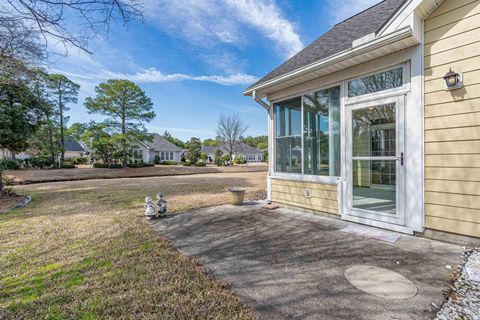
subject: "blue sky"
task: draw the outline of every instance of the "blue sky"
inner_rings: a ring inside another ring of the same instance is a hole
[[[326,0],[322,1],[248,0],[149,0],[145,2],[144,22],[131,22],[128,26],[114,25],[110,34],[90,41],[89,48],[95,54],[89,55],[76,49],[69,48],[67,57],[52,62],[49,67],[51,72],[62,73],[81,85],[78,104],[70,106],[70,123],[101,120],[98,116],[88,114],[83,105],[85,97],[94,95],[94,86],[110,78],[123,78],[135,81],[152,99],[157,117],[146,125],[148,131],[162,133],[167,130],[176,137],[186,141],[193,136],[203,139],[215,137],[216,122],[220,114],[239,113],[244,121],[251,125],[245,135],[263,135],[267,133],[267,119],[265,111],[250,98],[242,96],[242,91],[256,80],[286,60],[325,32],[336,23],[380,1],[377,0]],[[65,50],[57,46],[56,50]]]

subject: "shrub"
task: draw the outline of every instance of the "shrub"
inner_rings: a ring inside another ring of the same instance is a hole
[[[186,161],[182,162],[181,161],[181,165],[186,166],[191,166],[193,165],[189,162],[184,162]]]
[[[202,161],[197,161],[195,164],[195,166],[200,167],[205,167],[206,165],[206,163]]]
[[[224,161],[223,161],[221,156],[218,156],[220,157],[216,157],[214,160],[214,163],[218,166],[224,166]]]
[[[149,163],[139,162],[137,163],[129,163],[127,166],[127,167],[132,168],[136,168],[151,167],[155,165],[153,163]]]
[[[161,161],[159,156],[157,154],[154,158],[154,164],[161,164]]]
[[[43,157],[31,157],[27,159],[26,160],[27,165],[33,168],[42,168],[54,166],[54,164],[51,160],[51,159]]]
[[[75,157],[71,159],[71,162],[74,164],[86,164],[88,161],[89,160],[85,157],[81,157],[75,158]]]
[[[11,177],[8,177],[4,175],[2,175],[1,178],[4,186],[10,185],[14,185],[15,181],[15,178]],[[5,189],[4,187],[3,191],[4,195],[6,193],[8,193],[8,189]]]
[[[233,162],[235,163],[233,164],[245,164],[247,163],[246,159],[242,156],[239,156],[235,158]]]
[[[68,163],[64,163],[61,167],[63,169],[71,169],[75,168],[75,165],[73,164]]]
[[[19,164],[16,160],[5,158],[4,159],[0,159],[0,169],[3,170],[15,170],[19,169]]]
[[[94,168],[109,168],[109,165],[107,164],[96,162],[93,165]]]
[[[108,167],[110,169],[119,169],[123,167],[122,164],[112,163],[113,164],[109,164]]]
[[[176,165],[179,163],[175,161],[161,161],[160,164],[163,165]]]

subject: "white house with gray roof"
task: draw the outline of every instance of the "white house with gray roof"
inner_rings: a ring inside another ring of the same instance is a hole
[[[235,151],[233,155],[233,160],[239,156],[243,156],[248,163],[264,162],[264,152],[256,148],[252,147],[247,144],[243,142],[237,142],[235,146]],[[209,162],[213,162],[215,160],[215,156],[218,149],[222,155],[228,154],[228,149],[225,144],[218,146],[202,146],[202,152],[207,154]]]
[[[140,157],[144,163],[153,163],[157,155],[160,161],[171,161],[180,162],[183,150],[167,140],[167,139],[157,133],[151,133],[153,140],[151,141],[140,141],[132,148],[132,152],[133,158]]]

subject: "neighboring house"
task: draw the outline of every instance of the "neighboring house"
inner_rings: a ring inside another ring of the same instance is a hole
[[[386,0],[338,24],[303,50],[244,91],[269,111],[269,156],[268,197],[276,203],[328,214],[346,220],[411,234],[418,233],[429,237],[470,241],[480,236],[480,76],[480,0]]]
[[[0,159],[2,159],[6,158],[10,159],[14,158],[20,160],[24,160],[30,157],[29,155],[23,152],[21,153],[15,154],[13,155],[11,151],[7,149],[0,149]]]
[[[70,141],[65,141],[64,144],[65,153],[64,155],[65,159],[78,158],[87,156],[90,152],[87,146],[82,142],[73,140],[68,140]]]
[[[139,141],[133,148],[133,159],[139,157],[146,163],[153,163],[157,155],[161,161],[171,161],[180,162],[183,150],[170,142],[162,136],[156,133],[151,133],[153,140],[151,141]]]
[[[87,156],[90,152],[87,146],[82,142],[73,140],[70,139],[64,142],[65,149],[65,153],[64,155],[65,159],[78,158]],[[15,154],[15,159],[23,160],[27,159],[31,157],[31,155],[25,152],[21,152],[23,153]],[[0,158],[12,158],[12,154],[9,150],[0,150]],[[59,153],[57,156],[60,157]]]
[[[250,146],[243,142],[237,142],[235,146],[235,151],[233,155],[233,161],[236,157],[240,156],[244,157],[248,163],[263,162],[264,158],[264,152],[255,148]],[[222,155],[229,154],[228,149],[225,144],[220,146],[202,146],[202,153],[206,153],[208,156],[208,162],[214,162],[218,149]]]

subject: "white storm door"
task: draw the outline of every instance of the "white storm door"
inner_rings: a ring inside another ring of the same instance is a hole
[[[365,219],[400,225],[404,225],[404,100],[404,96],[376,100],[347,106],[346,117],[346,178],[347,182],[346,195],[346,214]]]

